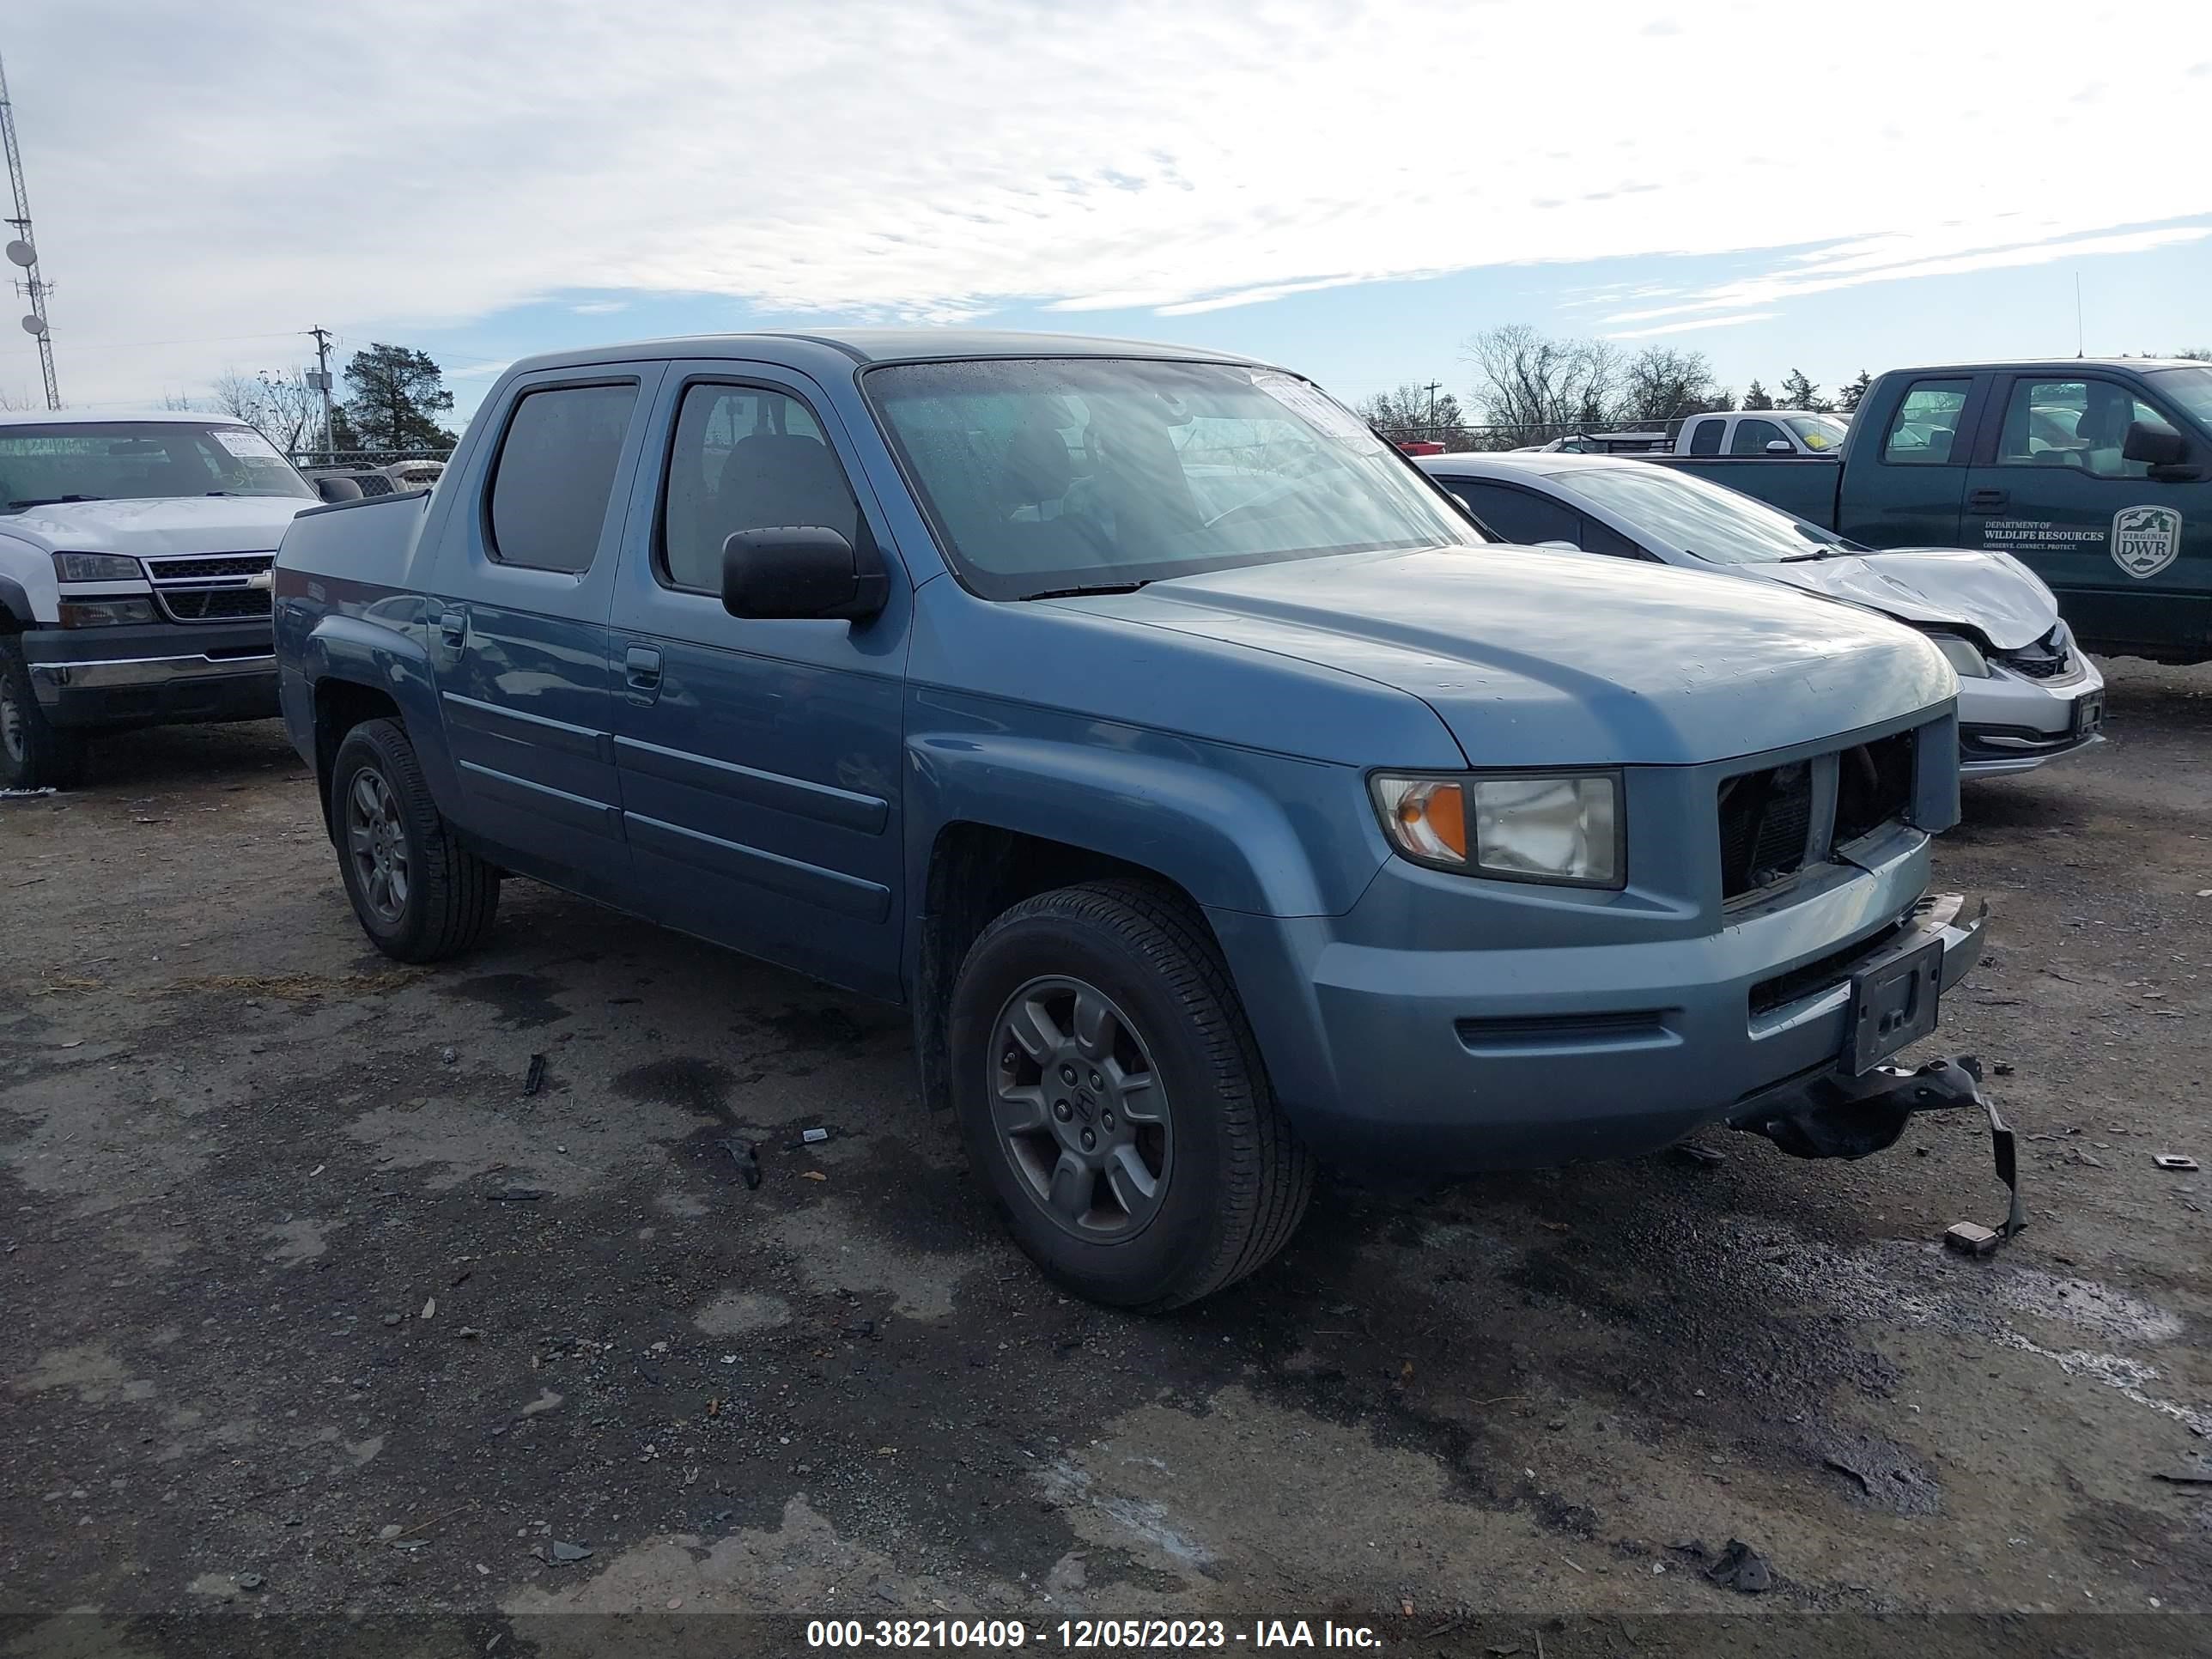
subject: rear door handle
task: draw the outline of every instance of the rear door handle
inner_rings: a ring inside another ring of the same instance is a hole
[[[2001,510],[2008,504],[2008,494],[2006,490],[1992,488],[1981,488],[1970,490],[1966,499],[1968,507],[1972,510],[1984,512]]]
[[[438,618],[438,627],[444,643],[459,649],[465,645],[467,634],[467,614],[465,610],[457,607],[445,610]]]
[[[662,680],[662,654],[659,648],[648,646],[631,645],[627,647],[625,659],[625,683],[635,701],[650,702],[658,697]]]

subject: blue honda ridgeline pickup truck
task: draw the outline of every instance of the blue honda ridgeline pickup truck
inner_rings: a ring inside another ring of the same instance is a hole
[[[484,936],[505,875],[524,874],[912,1010],[925,1097],[956,1111],[972,1159],[1024,1248],[1064,1285],[1102,1301],[1160,1309],[1195,1299],[1260,1267],[1294,1230],[1319,1156],[1442,1172],[1643,1153],[1722,1121],[1804,1156],[1860,1155],[1894,1141],[1908,1112],[1976,1098],[1957,1062],[1906,1072],[1879,1063],[1934,1027],[1937,997],[1979,953],[1980,909],[1927,893],[1930,837],[1956,816],[1955,679],[1927,639],[1857,609],[1737,580],[1492,546],[1419,472],[1310,383],[1268,366],[1182,349],[1040,336],[859,332],[704,337],[536,357],[506,372],[433,491],[310,509],[285,533],[274,577],[282,702],[293,740],[314,768],[349,897],[372,941],[404,962],[445,958]]]

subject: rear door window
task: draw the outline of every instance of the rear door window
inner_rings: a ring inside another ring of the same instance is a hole
[[[544,388],[526,392],[514,405],[496,459],[488,508],[491,556],[501,564],[579,574],[589,569],[601,540],[624,440],[638,393],[635,382]]]
[[[1530,545],[1553,539],[1579,546],[1580,514],[1559,503],[1511,486],[1468,480],[1451,480],[1446,486],[1466,503],[1480,522],[1508,543]]]
[[[1695,422],[1692,428],[1688,452],[1691,455],[1711,456],[1719,454],[1726,422],[1718,417],[1709,417]]]
[[[1965,465],[1964,453],[1958,451],[1959,428],[1972,384],[1967,379],[1918,380],[1910,385],[1885,434],[1882,453],[1884,462],[1909,465]]]

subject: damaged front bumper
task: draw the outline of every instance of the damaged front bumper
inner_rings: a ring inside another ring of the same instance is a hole
[[[1981,1090],[1982,1072],[1975,1056],[1931,1059],[1914,1070],[1879,1065],[1861,1076],[1832,1075],[1817,1079],[1794,1104],[1771,1107],[1760,1115],[1731,1119],[1731,1127],[1765,1136],[1790,1155],[1807,1158],[1858,1158],[1885,1150],[1899,1139],[1911,1117],[1919,1113],[1973,1107],[1984,1111],[1990,1128],[1995,1172],[2008,1191],[2008,1217],[1996,1231],[1960,1223],[1947,1236],[1947,1241],[1971,1254],[1984,1254],[2025,1226],[2026,1215],[2020,1191],[2016,1136]]]

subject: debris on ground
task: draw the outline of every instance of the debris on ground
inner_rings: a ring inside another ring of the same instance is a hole
[[[800,1172],[800,1178],[818,1182],[826,1182],[829,1178],[823,1171],[811,1170]]]
[[[830,1138],[829,1130],[825,1127],[809,1127],[803,1130],[801,1139],[805,1144],[817,1144],[827,1141]]]
[[[1717,1150],[1694,1143],[1685,1142],[1678,1145],[1674,1150],[1686,1160],[1702,1165],[1715,1165],[1726,1162],[1726,1155]]]
[[[489,1190],[483,1194],[488,1200],[496,1202],[535,1202],[548,1196],[547,1190],[511,1185]]]
[[[262,1574],[249,1571],[236,1576],[235,1582],[240,1589],[249,1591],[258,1591],[264,1587],[265,1581]]]
[[[459,1057],[457,1048],[449,1046],[442,1049],[441,1056],[441,1063],[447,1066],[452,1066],[457,1063]]]
[[[2153,1478],[2171,1484],[2187,1486],[2212,1486],[2212,1468],[2197,1468],[2172,1471],[2154,1471]]]
[[[538,1416],[556,1409],[563,1403],[564,1396],[550,1389],[544,1390],[538,1398],[522,1407],[519,1414],[525,1419]]]
[[[1961,1254],[1976,1257],[1986,1256],[1993,1253],[2000,1242],[2000,1235],[1995,1231],[1978,1224],[1961,1221],[1954,1224],[1946,1230],[1942,1238],[1948,1248]]]
[[[2155,1166],[2162,1170],[2179,1172],[2194,1172],[2200,1167],[2197,1159],[2187,1155],[2173,1154],[2157,1154],[2153,1156]]]
[[[763,1179],[757,1144],[732,1135],[722,1139],[718,1144],[727,1152],[736,1164],[749,1190],[758,1189]]]
[[[523,1090],[524,1097],[533,1097],[539,1093],[544,1085],[546,1066],[546,1057],[543,1053],[532,1054],[529,1059]]]
[[[556,1563],[573,1563],[589,1559],[594,1553],[590,1548],[572,1543],[556,1540],[550,1545],[551,1559]]]
[[[1732,1539],[1718,1559],[1705,1573],[1707,1579],[1717,1585],[1747,1594],[1764,1593],[1771,1588],[1772,1577],[1768,1561],[1741,1540]]]

